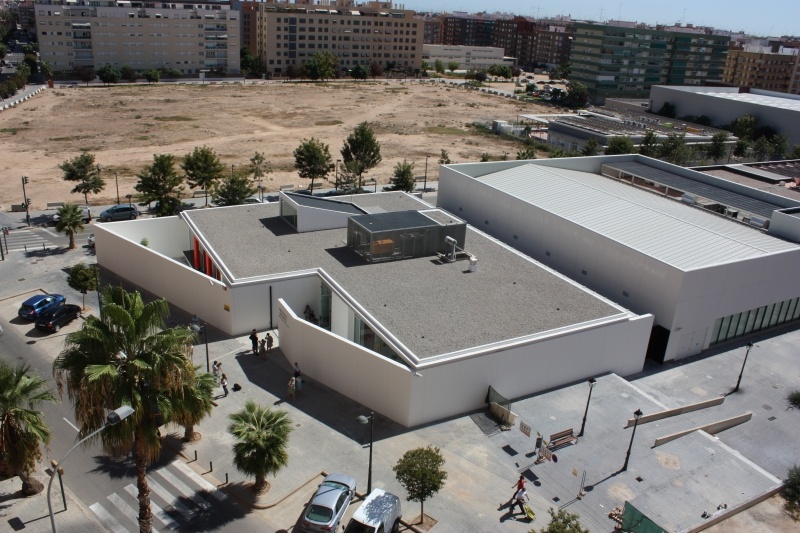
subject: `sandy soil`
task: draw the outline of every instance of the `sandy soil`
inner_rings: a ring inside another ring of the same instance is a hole
[[[423,176],[428,155],[428,178],[437,179],[440,149],[447,149],[453,162],[477,161],[484,152],[499,160],[505,151],[513,159],[520,144],[476,133],[467,126],[474,122],[496,119],[513,120],[518,113],[546,112],[548,108],[435,83],[378,82],[352,83],[277,83],[265,85],[179,85],[58,88],[46,91],[20,107],[0,113],[0,205],[5,210],[22,200],[20,176],[30,176],[28,190],[33,209],[44,209],[47,202],[66,201],[82,202],[82,196],[68,193],[74,184],[63,181],[58,165],[85,150],[94,153],[107,183],[104,192],[89,198],[92,204],[115,203],[114,173],[118,173],[121,197],[134,192],[135,174],[158,153],[170,153],[180,157],[203,145],[212,147],[226,165],[246,166],[255,151],[263,152],[274,170],[263,183],[271,192],[288,183],[308,186],[294,171],[292,153],[302,139],[316,137],[328,144],[334,160],[340,158],[339,152],[346,136],[363,120],[371,123],[382,146],[383,162],[367,176],[377,178],[379,184],[387,184],[395,164],[405,158],[415,163],[415,173]],[[512,90],[514,84],[496,84],[497,88]]]

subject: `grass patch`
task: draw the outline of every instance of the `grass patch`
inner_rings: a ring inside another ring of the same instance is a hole
[[[142,135],[137,137],[136,136],[135,140],[145,141],[150,139],[150,136],[144,135]]]
[[[166,116],[162,117],[154,117],[155,120],[164,122],[173,121],[179,122],[182,121],[194,121],[195,119],[185,116]]]
[[[459,128],[454,127],[438,126],[429,126],[425,128],[425,132],[428,133],[442,135],[462,135],[466,132]]]
[[[72,136],[62,137],[50,138],[49,141],[62,142],[75,141],[89,138],[92,136],[84,135],[80,135],[78,136]]]
[[[339,120],[331,119],[333,120],[323,120],[315,122],[315,125],[320,126],[330,126],[342,124],[343,122]]]
[[[28,128],[2,128],[1,130],[0,128],[0,133],[10,134],[12,135],[16,135],[18,131],[23,130]]]

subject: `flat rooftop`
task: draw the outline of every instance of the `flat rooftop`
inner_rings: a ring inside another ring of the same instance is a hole
[[[760,231],[711,213],[617,181],[593,172],[529,163],[490,173],[474,178],[507,194],[588,229],[662,262],[684,270],[781,252],[800,249],[797,245],[768,235]],[[614,161],[612,166],[619,167],[620,161]]]
[[[468,227],[465,249],[479,259],[478,272],[469,272],[469,261],[443,263],[433,256],[369,264],[345,245],[346,228],[298,233],[279,216],[279,203],[272,203],[188,211],[182,214],[203,236],[211,250],[236,281],[321,268],[334,279],[377,320],[420,359],[524,337],[629,313],[528,258]],[[403,193],[379,193],[336,198],[338,202],[353,199],[360,208],[372,213],[431,208]]]

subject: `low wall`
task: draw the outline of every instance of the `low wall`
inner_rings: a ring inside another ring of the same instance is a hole
[[[671,441],[698,430],[702,430],[712,435],[748,421],[752,418],[752,411],[744,414],[714,422],[702,426],[698,426],[668,435],[656,439],[653,447],[657,447]]]
[[[724,395],[721,397],[710,399],[676,408],[665,410],[650,414],[646,414],[639,418],[638,424],[640,425],[670,417],[695,411],[722,404],[725,399]],[[628,420],[626,427],[630,427],[634,425],[635,419],[632,418]]]

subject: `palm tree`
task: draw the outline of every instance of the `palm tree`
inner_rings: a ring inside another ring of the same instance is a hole
[[[199,434],[194,431],[194,426],[200,422],[207,415],[211,413],[213,406],[213,391],[216,386],[216,380],[212,374],[201,371],[202,366],[195,366],[192,377],[184,383],[184,389],[183,394],[176,406],[174,420],[178,424],[184,426],[185,430],[183,440],[188,443],[199,439]]]
[[[292,430],[291,421],[286,411],[274,410],[260,406],[252,401],[247,401],[244,410],[230,415],[229,418],[232,422],[228,431],[239,441],[233,446],[234,464],[239,471],[256,477],[253,491],[257,493],[263,492],[267,487],[266,477],[269,473],[274,475],[284,466],[288,464],[287,444],[289,434]]]
[[[50,444],[51,432],[44,422],[43,413],[34,408],[43,401],[57,402],[57,399],[47,387],[47,381],[35,375],[30,375],[30,365],[23,364],[13,367],[5,361],[0,360],[0,471],[8,470],[22,479],[22,493],[27,496],[37,494],[44,489],[44,485],[31,476],[42,456],[41,445]]]
[[[59,218],[55,225],[55,230],[68,236],[69,240],[69,249],[76,249],[75,238],[75,234],[84,230],[82,210],[75,204],[65,204],[59,208],[58,213]]]
[[[145,304],[139,292],[128,293],[120,287],[107,287],[102,294],[102,318],[88,316],[81,330],[67,335],[64,349],[54,362],[53,369],[60,393],[66,385],[67,392],[74,405],[76,419],[81,428],[79,437],[83,437],[104,426],[107,412],[124,404],[132,407],[136,412],[121,423],[109,427],[101,433],[103,448],[113,456],[125,455],[133,448],[137,477],[140,533],[149,533],[152,528],[152,512],[150,506],[150,493],[146,476],[149,464],[158,459],[161,449],[159,426],[174,421],[176,410],[173,406],[180,405],[188,382],[193,376],[192,364],[186,356],[196,335],[186,327],[179,327],[163,330],[164,320],[168,313],[168,303],[162,299]]]

